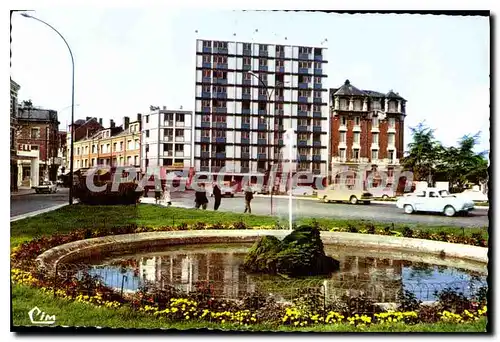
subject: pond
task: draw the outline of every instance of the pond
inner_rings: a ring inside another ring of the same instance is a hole
[[[378,302],[396,302],[397,294],[404,289],[411,291],[422,301],[432,301],[436,299],[434,293],[447,287],[452,287],[467,295],[473,293],[481,286],[486,286],[487,266],[483,264],[422,254],[390,251],[332,245],[325,244],[325,253],[340,261],[340,270],[327,277],[319,277],[296,279],[288,279],[282,276],[268,276],[248,274],[243,270],[243,262],[245,255],[251,244],[207,245],[202,244],[166,247],[156,250],[126,255],[111,255],[99,260],[92,260],[91,274],[100,276],[106,285],[123,291],[135,291],[144,285],[163,287],[169,285],[184,291],[194,291],[201,282],[209,284],[216,296],[228,298],[242,297],[248,292],[258,291],[275,296],[279,300],[288,301],[294,298],[300,289],[316,287],[324,293],[326,298],[332,299],[342,295],[358,295],[363,293]]]

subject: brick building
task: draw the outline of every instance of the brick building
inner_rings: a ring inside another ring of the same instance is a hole
[[[356,170],[366,170],[362,176],[366,177],[375,170],[386,169],[390,178],[394,171],[400,169],[399,160],[403,157],[404,149],[404,121],[406,114],[406,100],[392,90],[385,94],[380,92],[368,90],[361,90],[350,84],[348,79],[340,88],[330,89],[331,119],[331,167],[333,172],[340,167]],[[331,180],[337,182],[339,177],[337,173]],[[389,179],[389,183],[393,181]]]

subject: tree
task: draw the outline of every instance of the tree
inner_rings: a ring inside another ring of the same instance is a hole
[[[411,171],[415,180],[426,180],[431,183],[434,172],[435,173],[437,162],[443,153],[443,148],[440,143],[435,140],[434,134],[434,130],[424,125],[424,123],[420,123],[415,127],[410,127],[412,137],[412,141],[409,145],[409,150],[406,155],[401,161],[402,166],[407,170]]]

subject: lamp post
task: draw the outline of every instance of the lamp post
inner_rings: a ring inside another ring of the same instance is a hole
[[[73,185],[74,179],[73,181],[74,160],[73,162],[74,157],[74,153],[73,149],[74,145],[74,106],[75,108],[74,101],[74,79],[75,73],[74,60],[72,52],[66,40],[59,31],[57,31],[54,27],[42,20],[30,15],[26,13],[21,13],[22,16],[36,20],[46,25],[56,32],[62,39],[66,45],[69,51],[71,57],[72,67],[72,89],[71,112],[71,132],[70,155],[70,173],[69,175],[71,183],[70,182],[69,197],[69,205],[73,204]]]
[[[275,88],[272,88],[270,93],[265,82],[256,74],[252,71],[248,71],[248,75],[249,74],[257,79],[266,91],[267,97],[268,99],[266,107],[267,109],[265,114],[270,115],[270,110],[271,98],[274,92]],[[271,180],[272,163],[271,154],[271,146],[268,146],[268,184]],[[273,196],[274,184],[268,185],[270,189],[270,194],[271,216],[273,213]],[[269,137],[271,130],[268,124],[267,126],[268,130],[267,131],[267,141],[269,145],[270,143]],[[275,87],[279,84],[283,85],[290,82],[277,82]]]

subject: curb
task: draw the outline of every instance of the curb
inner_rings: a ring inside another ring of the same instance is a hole
[[[12,222],[16,221],[35,216],[52,211],[59,209],[70,204],[66,203],[62,204],[43,209],[24,214],[16,216],[10,218],[10,222]]]

